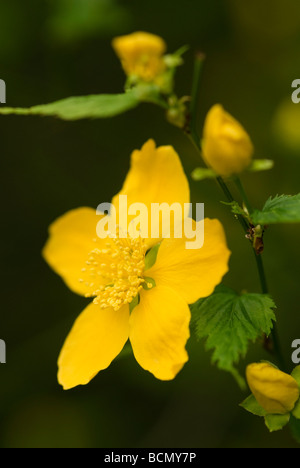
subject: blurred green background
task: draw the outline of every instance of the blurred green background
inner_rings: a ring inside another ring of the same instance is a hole
[[[7,365],[0,365],[0,447],[295,447],[288,430],[270,435],[261,420],[246,413],[237,404],[245,398],[230,375],[211,367],[209,354],[204,352],[204,344],[191,339],[189,343],[190,361],[174,382],[162,383],[141,369],[132,357],[121,358],[88,385],[65,393],[56,382],[56,359],[72,323],[88,302],[71,293],[41,259],[41,250],[46,240],[48,225],[61,214],[79,206],[95,206],[108,200],[120,189],[129,166],[129,154],[151,137],[159,144],[173,144],[181,156],[187,175],[199,164],[196,153],[181,133],[166,122],[160,110],[150,105],[143,105],[136,110],[112,120],[65,122],[50,118],[0,117],[1,159],[1,305],[0,338],[7,342]],[[260,208],[270,194],[299,192],[300,150],[300,108],[290,102],[292,80],[300,77],[299,55],[300,45],[300,4],[298,0],[223,0],[50,0],[12,0],[0,3],[0,77],[7,83],[7,105],[12,106],[28,106],[49,102],[72,95],[121,92],[124,81],[124,75],[110,45],[114,36],[142,29],[165,37],[171,52],[186,43],[192,46],[185,58],[186,64],[177,73],[177,90],[179,95],[190,94],[194,50],[199,49],[208,54],[199,105],[201,121],[211,105],[219,101],[247,128],[255,144],[257,157],[273,158],[277,165],[272,172],[243,176],[244,181],[253,203]],[[300,228],[296,225],[271,227],[266,235],[265,261],[271,290],[278,306],[278,321],[284,354],[291,368],[291,342],[300,336],[299,240]],[[220,218],[226,227],[229,244],[234,253],[225,283],[235,288],[258,292],[259,286],[252,254],[238,226],[220,203],[222,195],[213,181],[198,183],[191,182],[194,200],[205,202],[207,216]],[[242,372],[247,363],[269,357],[258,346],[251,345],[247,360],[241,363]]]

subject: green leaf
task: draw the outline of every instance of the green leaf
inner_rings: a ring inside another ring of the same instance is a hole
[[[246,212],[244,211],[242,207],[240,207],[239,203],[235,201],[229,203],[227,202],[220,202],[224,205],[232,207],[231,208],[232,213],[238,216],[239,216],[247,217],[248,216]]]
[[[300,389],[300,366],[296,366],[291,374],[291,375],[297,382]]]
[[[300,398],[295,406],[294,410],[292,412],[293,416],[297,419],[300,419]]]
[[[217,176],[217,174],[211,169],[205,168],[201,168],[199,167],[194,170],[191,175],[192,179],[196,181],[203,181],[201,180],[216,178]]]
[[[139,305],[140,301],[140,295],[138,294],[132,301],[129,305],[130,313],[132,313],[132,312],[137,305]]]
[[[296,441],[296,442],[300,444],[300,420],[295,419],[292,415],[291,417],[290,422],[290,428],[292,435]]]
[[[138,105],[139,101],[135,93],[131,92],[128,92],[123,94],[107,95],[94,95],[79,97],[72,97],[48,104],[36,106],[29,108],[16,108],[0,107],[0,114],[5,115],[13,114],[22,115],[30,115],[51,116],[60,118],[64,120],[76,120],[88,118],[94,119],[99,118],[105,118],[112,117],[130,110],[134,108]]]
[[[263,417],[267,415],[267,413],[259,404],[255,398],[254,395],[250,395],[248,398],[243,401],[240,405],[242,407],[247,411],[257,416]]]
[[[199,339],[207,336],[206,346],[207,350],[214,350],[212,360],[221,369],[231,372],[235,371],[234,364],[238,362],[240,356],[245,356],[248,348],[249,341],[254,341],[264,333],[268,336],[271,331],[275,317],[273,310],[276,307],[273,301],[268,295],[256,294],[248,294],[239,295],[231,289],[219,286],[213,295],[205,299],[201,299],[191,307],[192,313],[197,335]]]
[[[159,243],[158,243],[148,252],[145,258],[145,271],[146,271],[152,267],[155,263],[157,258],[158,252],[161,244]]]
[[[156,283],[154,279],[149,277],[144,277],[145,282],[142,285],[145,290],[150,290],[154,288],[155,286],[156,288]]]
[[[254,160],[251,165],[248,169],[248,171],[253,172],[257,172],[270,170],[274,168],[274,162],[273,160],[265,159]]]
[[[265,423],[270,432],[275,432],[280,430],[288,424],[290,420],[290,413],[283,415],[269,415],[265,416]]]
[[[280,223],[296,223],[300,222],[300,194],[293,196],[284,195],[273,197],[275,198],[270,197],[266,203],[262,211],[255,210],[251,216],[254,224],[266,225]]]

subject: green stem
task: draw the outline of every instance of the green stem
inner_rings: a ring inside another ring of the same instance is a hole
[[[273,322],[273,328],[271,333],[273,344],[275,354],[278,362],[282,370],[286,371],[287,370],[285,361],[283,357],[279,338],[278,329],[276,322]],[[259,274],[260,277],[261,287],[263,294],[269,294],[269,290],[266,278],[264,267],[263,260],[261,255],[257,255],[255,251],[254,253]]]
[[[204,56],[196,56],[192,91],[191,95],[190,118],[190,126],[185,132],[201,156],[201,145],[199,136],[197,130],[197,114],[200,85],[204,60]],[[275,322],[273,323],[272,338],[274,350],[278,363],[284,371],[286,368],[284,360],[282,355],[278,333],[277,326]],[[269,292],[264,267],[261,255],[258,256],[253,246],[252,247],[256,261],[261,287],[263,294],[268,294]],[[243,186],[239,178],[236,178],[235,181],[238,188],[249,213],[249,214],[253,212],[253,210]],[[228,201],[230,203],[234,202],[235,200],[227,185],[221,176],[217,177],[217,181]],[[242,216],[238,216],[239,221],[244,231],[248,233],[250,227],[246,219]]]
[[[273,328],[271,333],[274,349],[278,362],[284,371],[286,367],[284,360],[281,350],[277,325],[276,322],[273,322]],[[256,253],[255,249],[253,249],[259,275],[262,292],[264,294],[269,294],[269,290],[266,277],[262,256]],[[250,203],[243,185],[240,178],[236,177],[235,182],[238,189],[245,204],[250,215],[254,211]]]
[[[230,204],[231,203],[235,201],[235,200],[223,178],[219,176],[218,178],[217,176],[217,181],[219,185],[224,193],[226,197]],[[238,219],[242,227],[246,234],[250,233],[249,232],[249,225],[243,216],[239,215],[241,216],[238,216]]]

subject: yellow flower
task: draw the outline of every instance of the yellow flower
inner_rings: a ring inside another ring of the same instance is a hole
[[[205,223],[205,246],[198,250],[187,250],[185,246],[186,238],[162,240],[155,264],[146,270],[145,255],[149,245],[149,239],[133,238],[96,239],[96,228],[99,218],[92,208],[79,208],[64,215],[50,227],[50,237],[43,251],[44,258],[74,292],[94,299],[78,318],[64,345],[59,358],[59,382],[66,389],[86,384],[100,371],[108,367],[129,339],[136,359],[140,365],[160,380],[172,380],[189,359],[185,348],[189,335],[190,311],[188,306],[199,298],[209,296],[228,270],[229,253],[223,228],[218,220],[207,220],[193,224],[199,228]],[[122,190],[114,199],[115,204],[120,194],[127,193],[130,202],[141,202],[149,206],[153,201],[184,204],[189,202],[189,185],[177,154],[171,146],[156,148],[154,142],[150,139],[141,150],[133,152],[131,167]],[[139,304],[130,312],[130,303],[140,294]]]
[[[295,379],[291,376],[281,371],[267,363],[261,363],[259,364],[252,364],[247,367],[246,375],[249,386],[257,402],[270,414],[285,414],[290,412],[294,409],[295,405],[299,398],[299,388]]]
[[[166,45],[163,39],[158,36],[144,32],[135,32],[135,33],[128,35],[115,38],[112,43],[114,49],[121,61],[125,73],[129,76],[134,76],[148,82],[154,81],[155,79],[165,71],[165,64],[163,58],[163,56],[166,50]]]
[[[240,123],[224,110],[221,105],[215,105],[209,112],[205,121],[202,146],[204,159],[208,165],[219,175],[227,177],[241,173],[250,165],[254,151],[254,148],[249,136]]]

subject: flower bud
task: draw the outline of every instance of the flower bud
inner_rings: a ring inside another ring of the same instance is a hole
[[[202,146],[204,159],[208,165],[220,176],[228,177],[242,172],[250,165],[254,151],[254,148],[249,136],[240,123],[224,110],[221,105],[214,105],[207,115],[204,127],[204,133]]]
[[[166,66],[163,57],[166,50],[166,45],[163,39],[158,36],[144,32],[135,32],[135,33],[128,35],[115,38],[112,43],[114,49],[121,61],[124,70],[127,75],[131,77],[133,76],[148,82],[154,81],[156,77],[162,74],[165,70]]]
[[[289,375],[281,371],[267,363],[262,363],[258,364],[252,364],[247,367],[246,373],[248,384],[255,398],[268,414],[285,414],[290,412],[294,409],[295,405],[298,400],[300,395],[298,385],[295,379]]]

